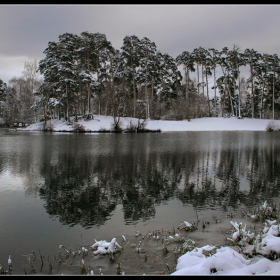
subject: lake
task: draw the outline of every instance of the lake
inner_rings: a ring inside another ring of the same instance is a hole
[[[110,240],[114,237],[133,235],[136,231],[145,232],[156,229],[174,229],[183,221],[194,222],[211,220],[214,214],[223,217],[241,217],[241,213],[259,206],[266,200],[279,202],[280,166],[280,132],[244,132],[230,131],[148,133],[82,133],[32,132],[18,131],[1,128],[0,165],[0,264],[7,266],[8,255],[12,255],[14,272],[22,274],[22,265],[26,255],[39,250],[46,256],[54,258],[60,244],[74,249],[92,245],[97,240]]]

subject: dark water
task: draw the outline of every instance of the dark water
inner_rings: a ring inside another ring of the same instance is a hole
[[[20,268],[23,260],[23,256],[39,249],[44,255],[53,257],[60,244],[74,248],[91,245],[97,240],[105,239],[110,241],[114,237],[133,233],[137,230],[148,230],[177,227],[181,221],[196,221],[198,212],[199,218],[206,219],[217,213],[239,213],[241,210],[259,206],[264,200],[278,201],[280,180],[280,132],[183,132],[127,134],[102,133],[98,134],[55,133],[12,131],[0,129],[0,264],[7,266],[8,254],[12,257],[14,266]]]

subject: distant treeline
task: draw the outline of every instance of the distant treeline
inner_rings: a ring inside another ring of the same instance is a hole
[[[1,107],[0,116],[3,123],[11,123],[16,120],[23,119],[32,119],[36,121],[63,117],[67,120],[74,115],[84,115],[89,112],[96,114],[142,118],[178,120],[202,117],[227,116],[276,119],[280,117],[279,97],[280,73],[279,59],[277,55],[261,54],[252,49],[246,49],[242,52],[239,46],[235,45],[230,49],[225,47],[220,51],[213,48],[195,48],[192,52],[186,51],[174,58],[169,55],[158,50],[155,43],[145,37],[141,39],[134,35],[125,37],[120,51],[115,49],[104,34],[83,32],[79,35],[65,33],[59,36],[57,42],[49,42],[47,47],[43,52],[46,56],[38,63],[25,63],[22,77],[18,78],[14,77],[6,84],[0,78],[0,97]],[[245,78],[241,71],[245,66],[249,71],[249,77]],[[190,76],[190,72],[196,72],[195,78]],[[179,67],[183,67],[183,71],[179,71]]]

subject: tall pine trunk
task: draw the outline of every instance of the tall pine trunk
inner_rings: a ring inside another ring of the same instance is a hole
[[[68,88],[66,83],[66,116],[68,123],[69,121],[69,101]]]
[[[133,117],[137,116],[136,115],[136,89],[135,74],[135,68],[133,64],[132,66],[133,72],[132,76],[133,75],[132,79],[133,77]]]

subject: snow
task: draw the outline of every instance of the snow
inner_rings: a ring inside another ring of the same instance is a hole
[[[239,119],[235,117],[224,118],[222,117],[218,117],[214,118],[198,118],[187,120],[178,121],[162,120],[147,120],[146,129],[153,130],[160,130],[161,132],[184,131],[265,131],[268,124],[273,123],[275,127],[280,127],[280,120],[264,119],[255,119],[247,118]],[[82,117],[78,119],[78,124],[83,125],[86,131],[91,132],[98,132],[100,129],[105,130],[110,130],[113,123],[113,117],[100,115],[95,115],[93,120],[84,121]],[[55,119],[47,121],[52,123],[53,131],[73,131],[73,126],[67,124],[64,119],[59,120]],[[138,118],[121,117],[120,125],[123,130],[130,126],[130,122],[136,126],[138,122]],[[35,123],[25,128],[17,129],[20,130],[42,130],[42,123]],[[69,119],[73,122],[74,116]]]
[[[242,222],[231,221],[234,231],[230,240],[233,242],[239,242],[239,248],[243,248],[243,253],[235,247],[230,247],[224,246],[217,248],[211,245],[206,245],[199,248],[195,248],[185,253],[178,258],[176,269],[171,275],[280,275],[280,226],[277,220],[266,220],[262,232],[255,236],[254,234],[246,231],[246,224],[242,226]],[[146,128],[153,130],[161,129],[161,132],[184,131],[266,131],[267,125],[273,123],[276,127],[280,127],[280,120],[262,119],[252,119],[248,118],[240,119],[234,117],[226,118],[219,117],[217,118],[199,118],[195,119],[178,121],[158,120],[148,120]],[[93,120],[85,121],[80,117],[78,123],[84,126],[87,131],[98,131],[102,129],[110,130],[113,123],[113,117],[107,116],[96,115]],[[51,120],[54,131],[69,131],[73,130],[73,126],[68,124],[63,120]],[[130,123],[137,124],[139,119],[133,118],[121,118],[121,126],[124,130]],[[36,123],[24,128],[18,128],[18,130],[41,130],[42,123]],[[276,257],[274,261],[267,257],[273,253]],[[248,243],[254,238],[254,243]],[[189,225],[186,220],[184,225]],[[262,207],[268,207],[265,203]],[[252,254],[253,250],[256,254]],[[248,258],[244,252],[247,253]]]
[[[268,259],[264,258],[255,257],[251,259],[245,259],[243,255],[239,253],[235,250],[229,247],[222,247],[216,250],[216,253],[210,256],[206,256],[203,254],[203,250],[209,250],[209,244],[200,248],[197,248],[192,251],[188,252],[180,257],[177,264],[176,271],[170,275],[280,275],[280,263],[272,261]]]

